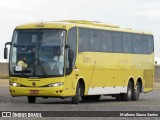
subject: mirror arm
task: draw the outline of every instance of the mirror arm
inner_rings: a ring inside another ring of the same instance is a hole
[[[69,45],[65,45],[66,50],[68,47],[70,50],[70,46]]]
[[[12,45],[12,43],[10,42],[6,42],[5,45],[5,49],[7,45]]]

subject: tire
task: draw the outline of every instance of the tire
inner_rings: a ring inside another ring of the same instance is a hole
[[[30,96],[28,96],[28,103],[35,103],[36,101],[36,97]]]
[[[85,101],[98,101],[100,99],[101,95],[93,95],[91,96],[81,96],[82,100]]]
[[[76,95],[72,97],[72,103],[75,104],[79,104],[80,92],[79,81],[76,88]]]
[[[136,100],[135,101],[139,99],[140,93],[140,84],[137,80],[136,85],[136,89],[133,89],[132,100]]]
[[[123,101],[130,101],[132,99],[133,91],[133,85],[131,81],[129,81],[127,89],[127,93],[123,93],[122,96]]]

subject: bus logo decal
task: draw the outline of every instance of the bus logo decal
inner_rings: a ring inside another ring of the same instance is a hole
[[[32,84],[35,88],[36,84],[34,81]]]

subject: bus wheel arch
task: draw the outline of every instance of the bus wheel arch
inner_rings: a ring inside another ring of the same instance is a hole
[[[77,81],[79,82],[80,92],[80,96],[84,96],[85,92],[85,84],[84,79],[81,78]]]
[[[76,95],[72,97],[72,103],[74,104],[78,104],[79,102],[80,97],[83,96],[84,96],[85,86],[85,85],[84,81],[81,77],[77,82],[75,89],[76,88],[75,92],[76,90],[75,94]]]

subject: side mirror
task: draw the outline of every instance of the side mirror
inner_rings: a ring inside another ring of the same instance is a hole
[[[71,63],[73,60],[73,49],[72,51],[69,45],[65,45],[65,48],[70,50],[67,51],[69,51],[68,54],[68,59]]]
[[[68,47],[70,50],[70,46],[69,45],[65,45],[66,50]]]
[[[73,55],[74,57],[73,50],[69,50],[69,54],[68,57],[69,61],[71,61],[72,63],[73,59]]]
[[[4,50],[4,59],[7,59],[8,57],[8,48],[5,47]]]
[[[11,42],[7,42],[6,44],[5,42],[4,54],[4,59],[7,59],[8,57],[8,48],[5,46],[9,45],[13,45],[12,44]]]

